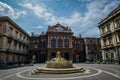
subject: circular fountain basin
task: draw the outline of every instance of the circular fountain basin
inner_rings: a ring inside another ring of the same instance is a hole
[[[73,66],[72,61],[46,61],[46,68],[56,68],[54,69],[59,68],[73,68]]]
[[[64,69],[60,69],[48,68],[44,67],[42,68],[38,68],[34,69],[31,73],[32,75],[41,73],[54,74],[65,74],[76,73],[80,73],[81,71],[81,73],[85,71],[85,69],[78,67],[68,68]]]
[[[68,74],[73,73],[84,72],[85,70],[85,69],[78,67],[73,67],[72,61],[68,61],[61,57],[61,53],[58,51],[56,55],[56,58],[51,59],[53,60],[47,61],[46,60],[46,64],[45,67],[37,68],[33,70],[32,70],[31,74],[35,75],[34,74],[42,73],[55,74]]]

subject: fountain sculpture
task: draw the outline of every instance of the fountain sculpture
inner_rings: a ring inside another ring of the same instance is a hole
[[[62,74],[71,73],[84,72],[85,70],[85,69],[78,67],[74,67],[72,63],[72,61],[68,61],[61,57],[61,53],[58,51],[56,55],[56,59],[55,57],[54,62],[53,60],[49,61],[46,61],[46,66],[34,69],[35,70],[32,70],[31,74],[32,74],[35,75],[33,74],[43,73],[56,74]]]

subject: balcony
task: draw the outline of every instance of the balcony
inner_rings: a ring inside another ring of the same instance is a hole
[[[115,46],[113,44],[109,44],[108,46],[107,44],[107,48],[111,48]]]
[[[29,44],[29,42],[19,39],[15,39],[18,40],[19,43],[27,45]]]
[[[29,43],[30,42],[24,41],[23,40],[23,44],[28,45]]]
[[[16,35],[14,38],[15,41],[19,41],[18,37]]]
[[[15,50],[14,49],[14,53],[25,54],[29,53],[27,51]]]
[[[13,39],[15,37],[11,34],[13,33],[8,33],[8,37]]]
[[[17,40],[21,43],[23,43],[23,40],[19,39]]]
[[[117,46],[120,46],[120,40],[118,43],[117,41]]]
[[[103,49],[105,49],[114,47],[114,45],[112,44],[108,44],[100,47]]]
[[[120,27],[116,27],[115,30],[116,31],[120,31]]]
[[[105,31],[102,35],[101,33],[101,37],[108,35],[110,35],[112,33],[110,30],[106,32]]]

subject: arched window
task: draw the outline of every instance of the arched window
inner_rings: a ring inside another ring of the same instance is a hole
[[[78,50],[80,48],[79,43],[76,43],[76,49]]]
[[[58,47],[62,47],[62,39],[59,38],[58,41]]]
[[[53,38],[51,41],[51,45],[52,47],[56,47],[56,40]]]
[[[64,41],[64,43],[65,47],[69,47],[69,39],[66,38]]]

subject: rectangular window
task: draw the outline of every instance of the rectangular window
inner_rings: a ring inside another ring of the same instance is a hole
[[[120,19],[117,19],[115,22],[116,26],[114,27],[116,28],[120,27]]]
[[[106,23],[107,32],[110,32],[110,23],[108,23],[107,25]]]
[[[109,46],[110,45],[114,44],[112,42],[112,37],[110,37],[108,38],[109,42]]]
[[[17,40],[18,36],[18,31],[15,31],[15,35],[17,36],[15,36]]]
[[[102,34],[104,34],[106,32],[105,27],[104,25],[102,29]]]
[[[56,47],[56,40],[54,39],[51,40],[51,45],[52,47]]]
[[[11,34],[12,36],[13,28],[11,26],[9,29],[9,34]]]
[[[107,44],[107,40],[105,38],[104,40],[104,46],[108,45]]]

